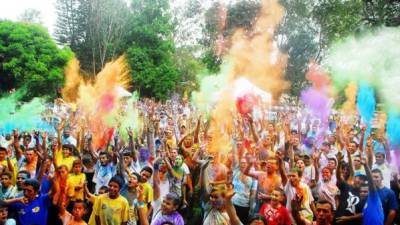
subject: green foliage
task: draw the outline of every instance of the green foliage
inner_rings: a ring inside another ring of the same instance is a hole
[[[3,94],[12,89],[17,89],[22,88],[27,90],[24,97],[24,101],[34,97],[47,95],[53,97],[57,95],[58,90],[63,84],[63,74],[65,65],[73,55],[69,48],[59,49],[54,41],[50,37],[46,29],[39,25],[19,23],[7,21],[0,21],[0,89]]]
[[[175,52],[175,48],[172,36],[174,28],[171,22],[171,17],[168,12],[169,4],[167,0],[133,0],[131,3],[132,15],[129,24],[129,29],[125,38],[125,43],[127,50],[127,58],[130,66],[133,79],[133,86],[142,96],[155,97],[158,99],[165,100],[174,92],[181,81],[180,77],[173,59]]]
[[[75,52],[77,57],[81,64],[81,68],[88,74],[95,74],[101,70],[107,62],[120,56],[124,51],[122,44],[124,34],[127,30],[127,24],[129,17],[129,9],[125,0],[57,0],[56,4],[57,14],[57,20],[55,32],[55,36],[58,43],[69,46]]]
[[[222,61],[220,58],[215,55],[214,48],[216,44],[217,36],[219,31],[218,26],[220,18],[219,17],[220,4],[216,1],[205,13],[205,24],[203,28],[203,34],[204,36],[201,42],[205,49],[202,61],[210,72],[213,73],[219,72]],[[229,39],[229,38],[237,28],[242,28],[247,29],[251,28],[261,6],[259,1],[255,0],[242,0],[232,4],[228,5],[226,9],[227,11],[226,26],[224,30],[222,31],[225,39]]]
[[[199,88],[198,75],[205,69],[203,64],[197,59],[192,55],[193,50],[189,48],[177,48],[174,58],[178,73],[181,77],[181,85],[177,85],[177,93],[183,94],[185,91],[190,92],[194,90],[198,90]]]
[[[364,18],[363,12],[364,2],[363,0],[352,0],[344,1],[340,0],[328,1],[324,0],[319,2],[315,7],[315,9],[312,15],[318,23],[321,29],[321,34],[324,38],[321,38],[321,45],[327,46],[330,44],[359,30]]]
[[[279,28],[278,29],[275,35],[280,50],[288,55],[288,60],[285,73],[285,78],[291,82],[290,94],[294,96],[299,96],[300,92],[304,87],[306,83],[305,80],[305,74],[307,70],[308,62],[312,59],[317,59],[319,54],[320,46],[318,42],[319,40],[319,34],[317,25],[311,15],[313,10],[312,1],[308,0],[301,1],[295,0],[282,0],[281,3],[286,9],[286,13]]]

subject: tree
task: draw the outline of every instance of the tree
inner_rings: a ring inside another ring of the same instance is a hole
[[[131,5],[132,15],[130,19],[130,25],[125,37],[125,45],[127,49],[127,57],[131,70],[133,78],[133,85],[139,92],[142,96],[149,96],[164,100],[174,92],[181,81],[174,62],[174,58],[175,48],[173,38],[173,32],[174,28],[171,22],[171,16],[169,13],[169,4],[167,0],[132,0]]]
[[[308,66],[309,61],[312,59],[318,60],[321,48],[320,43],[321,39],[319,27],[312,15],[314,8],[311,0],[298,1],[296,0],[282,0],[281,3],[285,8],[286,12],[279,27],[275,33],[275,38],[280,50],[288,55],[288,60],[285,71],[285,78],[291,82],[291,87],[288,93],[294,96],[299,96],[300,92],[306,85],[305,76]]]
[[[203,64],[198,59],[193,56],[193,50],[188,47],[177,48],[175,54],[174,59],[177,69],[179,76],[180,74],[181,84],[177,86],[177,92],[181,94],[188,92],[188,93],[194,90],[198,90],[199,86],[198,80],[198,76],[205,68]]]
[[[55,5],[57,17],[54,34],[55,38],[57,42],[64,45],[68,45],[76,53],[80,52],[79,48],[82,42],[83,34],[82,26],[83,20],[82,15],[84,14],[79,11],[80,4],[80,0],[57,0]],[[80,54],[77,54],[79,59]]]
[[[73,55],[69,48],[59,49],[54,41],[50,37],[46,29],[39,25],[5,21],[0,21],[0,90],[4,93],[10,90],[22,88],[28,91],[25,94],[24,99],[27,100],[37,96],[42,96],[46,95],[55,97],[59,88],[63,86],[64,68],[69,60]]]
[[[248,29],[251,28],[254,21],[261,6],[259,1],[255,0],[242,0],[228,5],[227,7],[222,5],[218,2],[215,2],[205,13],[205,23],[203,27],[203,38],[201,42],[205,50],[203,56],[202,61],[207,67],[210,72],[215,73],[219,71],[222,59],[215,54],[215,49],[218,33],[222,32],[225,40],[229,39],[230,35],[232,35],[235,29],[240,28]],[[224,30],[220,32],[218,26],[221,19],[219,13],[222,7],[226,7],[227,13],[225,24],[226,25]]]
[[[105,63],[117,57],[122,54],[124,49],[120,48],[123,40],[123,35],[126,30],[127,23],[129,16],[129,10],[126,1],[122,0],[57,0],[56,8],[57,12],[56,38],[59,43],[67,45],[76,53],[77,57],[81,63],[81,68],[88,73],[95,74],[103,68]]]
[[[18,16],[18,21],[24,22],[26,23],[30,23],[43,24],[42,20],[42,16],[40,11],[36,10],[37,9],[28,8],[23,11],[23,13]]]

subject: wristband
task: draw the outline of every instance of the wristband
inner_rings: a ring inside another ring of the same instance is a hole
[[[145,203],[143,202],[137,202],[136,205],[137,208],[144,208],[145,207]]]

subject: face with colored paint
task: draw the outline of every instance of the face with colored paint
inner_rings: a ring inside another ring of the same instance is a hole
[[[185,138],[183,143],[186,148],[187,148],[191,147],[193,142],[191,137],[189,136],[185,137]]]
[[[180,155],[176,156],[174,167],[175,166],[176,168],[180,168],[183,164],[183,157]]]
[[[57,171],[59,176],[62,178],[64,178],[68,176],[68,168],[64,165],[60,165],[62,166],[59,166]]]
[[[267,166],[266,164],[267,169],[267,173],[270,174],[271,174],[275,173],[277,168],[277,164],[276,160],[270,160],[272,159],[268,160],[267,161]]]
[[[322,171],[322,178],[324,182],[329,182],[331,180],[331,176],[332,176],[331,172],[328,168],[324,168]]]
[[[210,203],[212,207],[218,209],[222,209],[222,208],[224,204],[224,196],[220,193],[219,193],[216,191],[215,191],[210,194]]]

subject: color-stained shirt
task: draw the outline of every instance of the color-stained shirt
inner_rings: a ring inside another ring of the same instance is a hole
[[[108,194],[104,194],[100,196],[96,202],[94,208],[97,209],[93,212],[96,214],[94,215],[99,217],[101,225],[119,225],[123,222],[127,222],[129,218],[129,206],[128,202],[124,197],[120,196],[119,196],[115,199],[110,199]]]

